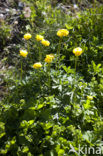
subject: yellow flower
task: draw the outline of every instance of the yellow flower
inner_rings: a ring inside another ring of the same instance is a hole
[[[88,101],[89,100],[93,100],[93,96],[87,96]]]
[[[29,40],[32,36],[30,33],[26,33],[24,36],[25,41],[26,40]]]
[[[27,57],[28,53],[26,50],[20,50],[20,55],[24,57]]]
[[[48,54],[50,55],[46,55],[45,62],[47,63],[51,63],[53,61],[54,57],[54,55],[52,54]]]
[[[61,29],[57,31],[57,36],[61,37],[66,36],[68,36],[69,32],[67,29]]]
[[[52,54],[48,54],[50,55],[46,55],[46,58],[50,58],[54,59],[54,55]]]
[[[73,54],[74,52],[75,56],[80,56],[83,52],[82,48],[78,47],[74,49],[73,50]]]
[[[40,62],[36,62],[38,63],[33,64],[33,68],[36,69],[38,69],[42,67],[42,64]]]
[[[36,39],[37,41],[41,41],[45,38],[41,35],[36,35]]]
[[[50,44],[51,43],[47,40],[44,39],[40,42],[45,46],[49,46]]]

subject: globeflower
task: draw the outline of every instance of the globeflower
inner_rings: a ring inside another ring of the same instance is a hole
[[[38,63],[33,64],[33,68],[36,69],[38,69],[42,67],[42,64],[40,62],[36,62]]]
[[[54,55],[52,54],[48,54],[50,55],[46,55],[45,62],[47,63],[51,63],[53,61],[54,57]]]
[[[57,36],[62,37],[68,36],[69,32],[67,29],[61,29],[57,31]]]
[[[73,48],[73,52],[75,56],[80,56],[83,52],[82,48],[78,47],[74,49]]]
[[[40,42],[45,46],[49,46],[50,44],[51,43],[47,40],[44,39]]]
[[[50,55],[46,55],[46,58],[52,57],[50,58],[54,59],[54,55],[52,54],[48,54]]]
[[[88,101],[89,100],[93,100],[93,96],[87,96]]]
[[[36,39],[37,41],[41,41],[45,38],[41,35],[36,35]]]
[[[26,33],[24,36],[25,41],[26,40],[29,40],[32,36],[30,33]]]
[[[20,50],[20,55],[24,57],[27,57],[28,53],[26,50]]]

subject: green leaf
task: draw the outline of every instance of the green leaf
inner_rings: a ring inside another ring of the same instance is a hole
[[[26,145],[22,150],[23,153],[27,153],[29,150],[29,149]]]
[[[44,107],[44,104],[39,104],[37,107],[37,109],[40,109]]]
[[[67,24],[65,24],[65,26],[68,30],[73,29],[73,26],[71,26]]]
[[[58,154],[58,156],[63,156],[65,152],[63,149],[59,149]]]

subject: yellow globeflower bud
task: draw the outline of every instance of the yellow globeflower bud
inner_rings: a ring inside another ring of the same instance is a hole
[[[26,50],[20,50],[20,55],[24,57],[27,57],[28,53]]]
[[[26,33],[24,36],[25,41],[26,40],[29,40],[32,36],[30,33]]]
[[[93,100],[93,96],[87,96],[88,101],[89,100]]]
[[[67,29],[61,29],[57,31],[57,36],[61,37],[68,36],[69,32]]]
[[[46,55],[45,62],[47,63],[51,63],[53,61],[54,57],[54,55],[52,54],[48,54],[50,55]]]
[[[40,62],[36,62],[38,63],[33,64],[33,68],[36,69],[38,69],[42,67],[42,64]]]
[[[80,56],[83,52],[82,48],[78,47],[74,49],[73,50],[73,54],[74,52],[75,56]]]
[[[36,35],[36,39],[37,41],[41,41],[45,38],[41,35]]]
[[[44,39],[40,42],[45,46],[49,46],[50,44],[51,43],[47,40]]]

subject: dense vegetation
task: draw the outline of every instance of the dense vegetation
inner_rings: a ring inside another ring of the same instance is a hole
[[[69,1],[56,1],[40,0],[36,1],[30,0],[22,0],[20,1],[11,1],[0,3],[1,12],[0,13],[0,51],[1,55],[0,68],[0,100],[1,98],[0,107],[0,155],[13,156],[75,156],[100,155],[102,152],[103,139],[102,137],[103,131],[103,73],[103,5],[101,1],[97,1],[93,2],[89,1],[76,1],[76,5]],[[92,147],[96,148],[101,147],[101,151],[96,151],[94,155],[92,150],[90,154],[84,152],[85,147]],[[75,149],[76,153],[70,152],[71,146]],[[74,52],[76,47],[80,47],[78,53]],[[79,153],[79,147],[83,147],[83,152]],[[63,29],[63,32],[57,32]]]

